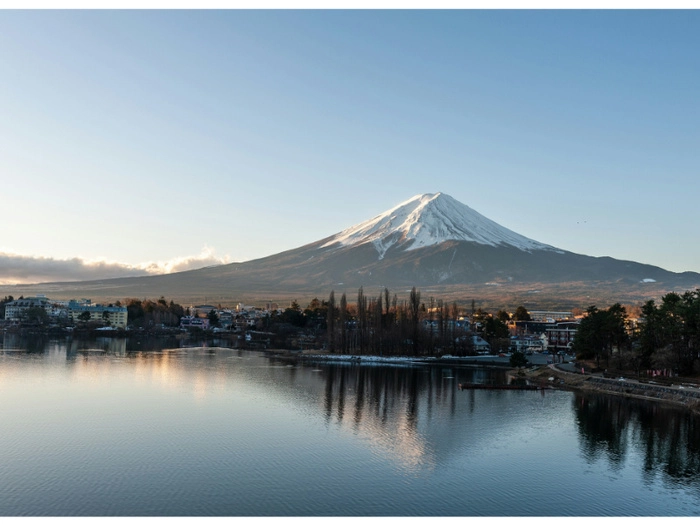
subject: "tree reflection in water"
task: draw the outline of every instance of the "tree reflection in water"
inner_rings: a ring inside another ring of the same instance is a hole
[[[666,482],[697,487],[700,471],[700,419],[689,411],[658,403],[603,395],[576,395],[574,401],[575,412],[579,430],[580,445],[587,461],[593,462],[605,456],[611,469],[620,469],[631,446],[643,453],[644,461],[643,468],[646,481],[650,483],[662,472]]]

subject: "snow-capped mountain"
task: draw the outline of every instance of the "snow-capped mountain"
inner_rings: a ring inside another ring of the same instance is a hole
[[[539,250],[555,250],[555,248],[530,239],[501,226],[480,214],[468,206],[443,193],[417,195],[393,208],[369,220],[349,228],[331,237],[321,248],[326,248],[338,244],[345,247],[373,243],[381,260],[388,249],[395,245],[400,245],[407,251],[441,244],[447,241],[462,241],[494,246],[510,246],[524,251]]]
[[[445,194],[436,193],[416,196],[367,221],[310,244],[260,259],[159,276],[115,279],[77,283],[58,283],[54,286],[34,285],[6,291],[11,294],[51,293],[55,298],[62,294],[68,298],[77,296],[108,297],[112,300],[131,297],[217,298],[222,301],[249,297],[312,296],[323,297],[332,290],[383,289],[406,290],[414,286],[453,295],[464,289],[473,297],[490,296],[495,302],[525,294],[529,302],[535,297],[571,307],[571,296],[590,305],[598,300],[636,302],[649,298],[657,298],[666,291],[700,288],[700,274],[692,272],[674,273],[654,266],[604,257],[592,257],[561,250],[525,237],[501,226]]]

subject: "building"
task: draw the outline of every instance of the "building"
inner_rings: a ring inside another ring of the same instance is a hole
[[[541,352],[547,349],[548,343],[545,333],[538,336],[530,335],[511,336],[510,343],[510,351],[529,352]]]
[[[546,330],[548,348],[553,351],[570,351],[579,325],[578,321],[561,321],[554,324]]]
[[[180,328],[186,330],[194,329],[198,328],[204,330],[209,330],[209,319],[205,317],[184,316],[180,320]]]
[[[53,306],[45,296],[37,296],[18,299],[5,304],[5,319],[12,321],[19,321],[26,317],[28,310],[32,308],[42,308],[49,316],[54,311]]]
[[[568,311],[529,311],[528,309],[528,313],[532,321],[548,322],[549,323],[561,320],[573,318],[572,312]]]
[[[474,351],[477,353],[489,353],[491,350],[490,344],[484,340],[484,339],[477,335],[473,335],[471,338]]]
[[[190,307],[190,310],[194,316],[202,317],[207,317],[211,311],[215,311],[218,309],[212,305],[204,305],[198,305]]]
[[[5,304],[5,319],[7,320],[19,322],[26,318],[28,311],[33,308],[42,308],[51,319],[71,319],[74,323],[84,319],[78,317],[89,311],[90,316],[89,321],[96,321],[116,328],[127,328],[127,307],[92,305],[90,300],[53,301],[42,295],[34,297],[23,298]]]
[[[75,322],[83,321],[84,313],[88,312],[90,316],[89,322],[101,322],[107,325],[118,328],[126,328],[128,317],[127,308],[118,306],[108,305],[109,306],[87,304],[84,302],[70,301],[68,308],[71,319]]]
[[[231,311],[219,311],[218,315],[219,321],[219,325],[222,329],[226,330],[230,329],[234,322],[234,317]]]

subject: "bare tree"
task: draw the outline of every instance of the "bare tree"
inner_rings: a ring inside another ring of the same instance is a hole
[[[340,304],[339,318],[340,328],[340,341],[341,353],[345,354],[347,351],[347,302],[346,294],[344,292],[341,297]]]
[[[329,349],[330,352],[335,352],[335,318],[336,312],[334,291],[331,290],[329,298],[328,310],[327,315],[327,333]]]
[[[414,354],[417,354],[418,350],[420,335],[419,327],[420,315],[420,292],[418,292],[414,286],[411,291],[409,299],[410,319],[412,330],[412,334]]]

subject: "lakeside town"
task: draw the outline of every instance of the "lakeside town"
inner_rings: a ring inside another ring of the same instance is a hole
[[[360,287],[356,302],[349,303],[344,293],[336,305],[334,291],[327,300],[313,299],[304,309],[294,300],[286,308],[272,302],[256,306],[239,303],[232,307],[207,304],[183,306],[171,300],[129,299],[106,304],[93,304],[90,299],[55,300],[43,295],[15,299],[9,296],[0,301],[0,325],[5,336],[0,342],[0,353],[10,347],[19,333],[85,338],[100,337],[122,338],[158,336],[224,341],[233,348],[281,352],[312,359],[342,359],[357,362],[408,362],[505,366],[520,370],[519,378],[531,384],[554,384],[564,388],[587,389],[639,398],[668,401],[694,409],[700,406],[697,345],[700,291],[665,295],[659,308],[650,300],[632,316],[619,303],[603,310],[591,305],[587,310],[558,311],[528,310],[522,306],[513,311],[486,312],[471,303],[471,309],[430,297],[426,302],[414,287],[408,299],[400,301],[385,288],[382,295],[368,298]]]
[[[232,307],[204,304],[184,306],[167,299],[127,299],[106,304],[93,304],[90,299],[54,300],[44,295],[15,298],[7,295],[0,303],[0,323],[4,332],[71,334],[97,334],[124,337],[140,334],[192,334],[233,340],[239,348],[291,350],[330,354],[363,356],[462,357],[485,355],[509,357],[513,366],[526,366],[534,353],[548,355],[550,364],[569,356],[594,372],[612,370],[637,376],[662,377],[697,377],[700,373],[700,290],[666,294],[658,305],[651,299],[640,307],[626,307],[617,303],[605,309],[590,305],[586,310],[556,311],[529,310],[521,305],[512,312],[502,310],[488,312],[476,307],[473,299],[469,308],[454,302],[450,304],[432,296],[425,300],[414,286],[407,298],[400,300],[386,288],[375,297],[368,297],[361,286],[353,303],[344,292],[337,301],[332,290],[327,300],[312,299],[304,308],[295,300],[285,307],[271,302],[256,306],[239,303]]]
[[[133,331],[167,332],[230,335],[257,346],[268,347],[274,342],[283,349],[329,349],[327,302],[314,299],[303,311],[295,301],[285,308],[270,302],[261,307],[239,303],[229,308],[207,304],[192,305],[185,307],[163,298],[155,301],[133,299],[105,304],[93,304],[90,299],[55,300],[43,295],[15,299],[7,296],[0,304],[1,323],[4,331],[51,331],[55,333],[98,332],[127,337]],[[512,314],[500,310],[495,316],[477,309],[470,314],[462,310],[454,310],[454,318],[444,319],[442,305],[439,310],[434,304],[429,311],[424,306],[419,326],[424,339],[434,341],[445,332],[455,335],[455,343],[450,350],[460,355],[510,354],[514,352],[559,354],[570,353],[576,332],[582,316],[566,311],[528,311],[521,307]],[[359,327],[355,305],[346,305],[347,314],[345,338],[352,349],[356,351]],[[429,354],[444,354],[446,349],[433,343]],[[286,337],[276,337],[281,331]]]

